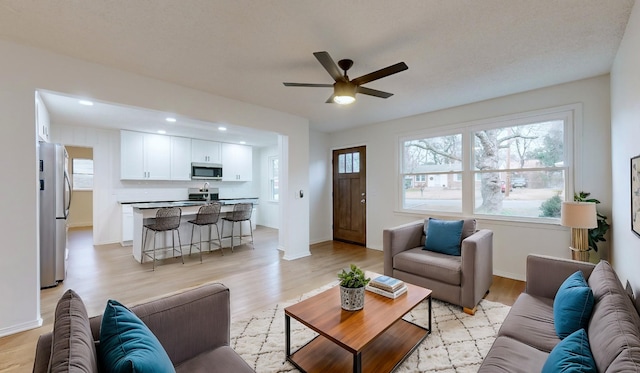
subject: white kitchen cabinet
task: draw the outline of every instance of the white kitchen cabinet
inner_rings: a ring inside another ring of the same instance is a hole
[[[221,163],[221,143],[212,141],[201,140],[195,139],[191,139],[191,162],[216,163]]]
[[[170,180],[190,180],[191,166],[191,139],[179,137],[171,137],[171,175]]]
[[[169,136],[165,136],[153,134],[147,134],[129,131],[121,131],[121,179],[138,180],[169,180],[171,175],[170,170],[171,154],[170,150],[171,144]]]
[[[223,181],[252,181],[253,164],[252,147],[244,145],[223,143],[222,148]]]
[[[122,232],[121,245],[126,246],[130,245],[133,239],[133,229],[134,225],[133,218],[133,207],[129,204],[121,204],[122,212]]]

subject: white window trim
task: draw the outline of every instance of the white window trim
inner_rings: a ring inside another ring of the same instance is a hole
[[[573,196],[574,191],[582,187],[582,173],[575,160],[582,159],[583,115],[583,106],[580,102],[550,108],[535,110],[455,124],[445,125],[408,133],[398,136],[396,144],[397,168],[397,180],[395,184],[396,198],[395,212],[422,217],[431,214],[440,216],[467,217],[474,217],[488,220],[525,222],[539,224],[559,224],[559,219],[553,218],[536,218],[478,214],[473,213],[474,200],[473,196],[472,169],[473,155],[470,151],[472,138],[471,133],[479,129],[485,129],[506,127],[529,122],[543,121],[547,119],[565,119],[567,123],[564,133],[565,179],[565,196]],[[463,182],[462,187],[462,213],[426,210],[414,210],[403,208],[403,202],[403,154],[404,142],[422,137],[426,138],[452,135],[462,133]]]

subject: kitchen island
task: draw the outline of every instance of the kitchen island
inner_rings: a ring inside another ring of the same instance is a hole
[[[209,202],[205,201],[187,201],[150,202],[134,203],[130,204],[133,211],[133,236],[132,255],[139,263],[143,253],[142,243],[143,225],[151,222],[155,219],[158,209],[166,207],[180,207],[182,215],[179,231],[183,253],[188,254],[191,237],[192,224],[187,221],[194,219],[200,207]],[[217,224],[222,237],[223,247],[230,247],[231,223],[226,223],[223,228],[222,217],[232,212],[236,203],[253,203],[251,222],[252,228],[255,229],[255,222],[256,208],[258,201],[256,197],[246,199],[235,199],[219,200],[222,204],[220,219]],[[171,236],[172,232],[157,232],[155,247],[161,249],[156,252],[156,258],[161,259],[173,256]],[[202,228],[203,250],[209,250],[209,230]],[[153,231],[150,231],[145,242],[146,250],[154,246]],[[243,234],[249,234],[249,222],[243,222],[242,230]],[[194,241],[199,242],[199,230],[196,226]],[[235,234],[239,235],[239,229],[236,225]],[[211,228],[214,239],[215,239],[215,228]],[[219,248],[214,244],[210,249],[215,250]],[[175,244],[178,245],[177,236]],[[238,243],[236,237],[234,244]]]

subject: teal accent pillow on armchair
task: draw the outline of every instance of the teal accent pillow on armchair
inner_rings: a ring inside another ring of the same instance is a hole
[[[566,279],[562,284],[558,290],[553,304],[554,324],[558,338],[563,339],[579,329],[587,327],[594,305],[594,296],[581,271],[577,271]]]
[[[117,372],[156,373],[176,373],[173,365],[166,352],[156,337],[142,321],[132,312],[117,301],[109,300],[103,315],[100,332],[100,358],[101,372],[113,373]]]
[[[449,255],[461,256],[461,242],[462,230],[464,222],[463,220],[444,220],[429,218],[426,235],[427,235],[424,249]]]

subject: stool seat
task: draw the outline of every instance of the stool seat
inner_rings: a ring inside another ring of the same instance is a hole
[[[192,227],[189,255],[191,255],[193,246],[199,250],[200,257],[200,261],[202,264],[202,246],[203,242],[202,237],[202,227],[209,226],[209,252],[211,252],[211,246],[214,242],[212,236],[212,226],[215,226],[218,239],[218,244],[222,255],[224,255],[221,241],[220,232],[217,225],[220,215],[221,205],[218,201],[213,203],[201,206],[199,209],[195,219],[187,221],[192,224]],[[199,245],[193,242],[194,230],[196,226],[198,226],[200,239]]]
[[[240,232],[238,238],[242,244],[242,221],[249,221],[249,227],[251,235],[251,243],[254,249],[255,249],[253,236],[253,232],[250,220],[252,212],[253,207],[252,203],[239,203],[234,205],[234,208],[231,214],[222,218],[223,222],[223,233],[224,231],[224,221],[232,222],[231,239],[231,247],[232,253],[234,248],[234,231],[235,223],[240,223]]]
[[[156,235],[160,232],[171,231],[172,243],[173,252],[179,252],[183,265],[184,261],[181,244],[179,229],[181,217],[181,209],[177,207],[167,207],[158,209],[155,220],[153,222],[143,225],[143,236],[142,249],[141,264],[143,263],[146,256],[153,260],[153,269],[155,272],[156,252]],[[146,240],[149,231],[154,231],[154,240],[152,249],[146,249]],[[178,249],[176,249],[175,244],[174,232],[177,232],[179,244]]]

